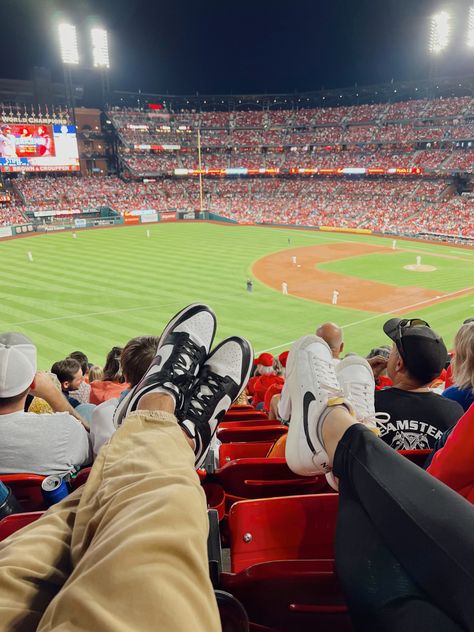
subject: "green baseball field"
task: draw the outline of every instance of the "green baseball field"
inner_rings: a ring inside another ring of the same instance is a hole
[[[474,315],[474,250],[455,246],[378,238],[371,236],[285,229],[183,222],[85,231],[53,233],[0,242],[0,331],[20,331],[31,337],[38,347],[39,367],[45,369],[74,350],[84,350],[92,362],[102,365],[111,346],[125,344],[130,338],[142,334],[158,334],[175,311],[192,302],[206,302],[216,310],[218,321],[217,341],[235,333],[249,337],[256,351],[268,350],[279,354],[301,335],[314,332],[318,324],[331,319],[344,327],[347,350],[366,354],[372,347],[387,343],[381,325],[392,315],[421,316],[451,344],[456,331],[466,317]],[[246,279],[253,279],[253,292],[246,292]],[[282,282],[288,285],[288,295],[282,294]],[[331,304],[337,291],[337,305]]]

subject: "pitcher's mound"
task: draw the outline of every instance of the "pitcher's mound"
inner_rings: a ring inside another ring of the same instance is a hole
[[[423,264],[419,265],[413,264],[408,265],[404,266],[404,269],[411,271],[420,272],[432,272],[438,269],[434,266],[430,265],[425,265]]]

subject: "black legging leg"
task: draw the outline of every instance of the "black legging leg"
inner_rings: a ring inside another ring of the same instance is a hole
[[[413,629],[426,631],[474,630],[474,507],[464,499],[415,465],[399,455],[361,425],[357,424],[348,429],[339,443],[334,460],[334,474],[340,478],[340,502],[336,546],[337,569],[355,622],[364,630],[397,630],[410,631],[410,621]]]

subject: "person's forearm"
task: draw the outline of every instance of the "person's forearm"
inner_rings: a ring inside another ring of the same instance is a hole
[[[43,397],[51,407],[54,412],[66,412],[77,419],[84,426],[87,431],[91,430],[90,429],[89,425],[85,419],[80,415],[75,410],[63,395],[61,392],[54,388]]]

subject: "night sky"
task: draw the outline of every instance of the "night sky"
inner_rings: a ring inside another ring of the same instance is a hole
[[[469,51],[464,45],[468,6],[474,2],[460,0],[451,4],[436,0],[268,0],[173,0],[166,2],[159,0],[0,0],[2,51],[0,58],[0,78],[30,78],[32,66],[47,66],[58,81],[62,78],[55,26],[61,14],[85,31],[80,36],[80,52],[85,65],[89,65],[87,27],[94,15],[110,34],[112,89],[178,94],[231,94],[300,91],[388,82],[392,79],[399,80],[427,78],[431,66],[427,51],[429,16],[441,9],[452,10],[454,35],[452,44],[438,64],[438,74],[461,76],[474,73],[474,50]]]

